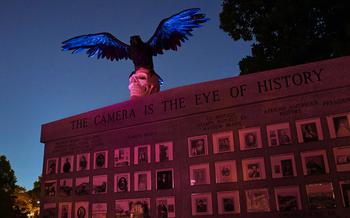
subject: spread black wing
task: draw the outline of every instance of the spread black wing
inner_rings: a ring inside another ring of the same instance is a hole
[[[177,50],[177,47],[181,47],[181,43],[188,39],[188,36],[192,36],[191,32],[193,31],[193,28],[197,28],[202,26],[200,24],[205,22],[209,19],[203,14],[199,14],[199,8],[191,8],[193,9],[188,9],[180,12],[172,16],[161,21],[152,37],[151,37],[147,43],[152,47],[153,51],[153,55],[162,54],[163,50],[167,50],[171,49],[173,50]]]
[[[91,34],[79,36],[69,39],[63,42],[62,50],[72,50],[72,53],[79,53],[86,50],[89,57],[105,58],[111,60],[111,61],[116,60],[126,59],[130,58],[129,55],[129,45],[126,44],[119,40],[110,33],[99,33],[95,34]]]

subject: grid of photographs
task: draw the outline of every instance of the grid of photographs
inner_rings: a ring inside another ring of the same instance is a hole
[[[150,145],[142,145],[138,146],[135,146],[134,149],[134,164],[136,165],[141,164],[145,164],[150,163],[151,156]]]
[[[320,118],[310,118],[312,119],[297,120],[296,123],[297,134],[298,138],[298,142],[301,143],[311,142],[323,140],[323,133],[322,131]]]
[[[209,164],[205,163],[207,164],[203,164],[191,165],[190,168],[190,184],[191,186],[198,185],[210,184],[210,177]]]
[[[94,169],[100,169],[107,168],[108,166],[108,151],[97,151],[99,152],[94,152]]]
[[[85,153],[81,154],[78,154],[77,157],[76,167],[77,165],[77,171],[89,170],[90,168],[90,153]]]
[[[213,143],[213,150],[214,154],[221,153],[229,152],[233,152],[234,150],[234,144],[233,131],[226,131],[228,132],[223,132],[215,133],[212,135]]]
[[[151,190],[151,171],[140,171],[138,172],[134,172],[134,190],[137,191],[147,191]]]
[[[75,205],[75,216],[72,217],[81,218],[88,218],[89,216],[89,202],[85,201],[81,202],[76,202]]]
[[[266,179],[265,166],[263,157],[259,157],[255,158],[243,159],[242,162],[243,177],[244,181],[260,180],[265,179]]]
[[[319,175],[328,174],[329,172],[329,167],[327,157],[326,150],[315,150],[311,151],[301,152],[301,157],[304,175]]]
[[[201,136],[197,136],[188,138],[188,147],[189,157],[195,157],[208,155],[208,144],[207,135],[203,135]]]
[[[212,203],[212,198],[211,193],[195,193],[191,195],[191,201],[192,211],[192,215],[211,215],[213,214]]]
[[[160,143],[155,144],[155,148],[156,152],[155,159],[156,162],[161,162],[172,161],[173,159],[173,144],[170,140],[170,142],[166,142]]]
[[[288,145],[292,144],[292,140],[290,127],[289,123],[279,123],[281,124],[277,124],[269,125],[266,127],[268,139],[268,145],[271,147],[283,145]]]
[[[61,173],[68,173],[73,172],[73,162],[74,156],[70,155],[72,156],[65,156],[61,158]]]
[[[222,183],[233,182],[237,182],[237,175],[236,162],[235,160],[231,160],[229,161],[223,161],[215,162],[215,167],[216,183]]]
[[[288,153],[286,154],[282,154],[271,156],[271,164],[272,174],[272,178],[281,178],[286,177],[297,176],[295,161],[293,153]]]
[[[240,149],[241,150],[249,150],[254,149],[261,148],[264,146],[262,145],[261,132],[260,127],[255,127],[253,128],[247,128],[238,130],[239,135]]]
[[[115,174],[114,177],[114,192],[130,192],[130,173],[123,173],[119,174]]]
[[[70,202],[61,202],[63,203],[59,203],[59,208],[58,217],[63,218],[71,218],[72,216],[72,210],[71,212],[72,207],[72,203]]]
[[[255,189],[247,190],[245,191],[246,195],[246,200],[247,212],[266,212],[270,211],[269,196],[268,189],[264,188],[262,189]]]
[[[339,184],[340,184],[342,197],[343,205],[346,208],[350,208],[350,180],[346,180],[344,181],[340,181]]]
[[[176,217],[175,208],[175,197],[173,196],[168,196],[170,197],[165,197],[157,198],[156,201],[156,210],[157,218],[174,218]]]
[[[342,114],[335,115],[329,116],[327,116],[327,121],[331,138],[335,138],[344,137],[350,136],[350,113],[346,113]]]
[[[239,195],[239,191],[226,191],[222,192],[218,192],[217,194],[218,208],[218,214],[222,215],[223,214],[236,214],[240,213],[240,206]]]
[[[336,165],[336,169],[339,173],[340,172],[350,171],[350,146],[344,146],[340,147],[337,147],[333,148],[333,152]]]
[[[135,218],[140,217],[150,217],[150,199],[148,198],[140,198],[138,199],[130,199],[116,200],[115,203],[115,216],[116,218],[120,218],[135,217]]]
[[[301,203],[301,199],[300,195],[299,188],[298,186],[284,186],[280,187],[276,187],[275,190],[275,196],[277,208],[278,211],[285,212],[293,211],[302,209]]]
[[[319,183],[315,184],[307,184],[306,186],[306,190],[308,199],[308,203],[309,209],[319,209],[332,208],[336,208],[336,204],[332,183]]]
[[[107,175],[101,175],[97,176],[93,176],[93,188],[92,193],[95,194],[106,194],[107,192]]]
[[[114,150],[114,167],[129,166],[130,164],[130,148],[119,148]]]

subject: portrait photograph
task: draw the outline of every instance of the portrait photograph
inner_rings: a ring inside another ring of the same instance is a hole
[[[192,214],[193,215],[212,215],[213,211],[212,208],[212,198],[211,193],[196,193],[191,195]]]
[[[335,147],[333,148],[334,158],[336,165],[336,169],[339,173],[340,172],[350,171],[350,146],[343,146],[339,147]]]
[[[210,179],[209,164],[198,164],[196,165],[191,165],[190,168],[190,184],[191,186],[198,185],[210,184]]]
[[[108,151],[97,151],[99,152],[94,152],[94,169],[100,169],[107,168],[108,166]]]
[[[315,184],[308,184],[306,185],[306,189],[308,200],[308,205],[309,209],[325,209],[336,208],[336,203],[332,183],[317,183]]]
[[[107,216],[107,203],[92,203],[92,218],[106,218]]]
[[[311,142],[323,140],[323,135],[321,125],[320,118],[311,118],[313,119],[297,120],[296,122],[297,134],[298,138],[298,142],[301,143]]]
[[[71,179],[61,179],[59,182],[59,195],[62,197],[67,197],[72,195],[73,187],[72,189],[73,185],[73,180]]]
[[[218,209],[218,214],[236,214],[240,213],[240,207],[239,192],[238,190],[236,191],[229,191],[219,192],[217,193]]]
[[[123,218],[136,217],[134,218],[150,217],[150,208],[151,210],[150,203],[150,199],[148,198],[141,198],[139,199],[128,199],[116,200],[115,203],[115,217],[118,218]]]
[[[75,180],[75,194],[79,196],[88,195],[90,194],[90,181],[88,176],[86,177],[77,177]]]
[[[45,203],[43,207],[43,211],[42,212],[43,218],[52,218],[52,217],[56,218],[58,215],[56,203]]]
[[[270,211],[269,196],[268,189],[264,188],[260,189],[253,189],[247,190],[245,191],[246,197],[246,201],[247,211],[248,213],[255,212],[266,212]]]
[[[248,150],[253,149],[262,148],[262,144],[261,133],[260,127],[256,127],[252,128],[240,129],[238,132],[239,134],[240,150]]]
[[[285,154],[275,155],[271,156],[271,164],[272,174],[272,178],[279,178],[288,177],[297,176],[295,161],[293,153],[287,153]]]
[[[59,210],[58,217],[61,218],[70,218],[72,217],[72,213],[71,209],[72,207],[72,203],[70,202],[61,202],[63,203],[59,203]]]
[[[343,205],[345,208],[350,208],[350,180],[344,180],[346,181],[341,181],[339,182],[341,189],[341,193],[342,197]]]
[[[73,172],[73,162],[74,156],[63,156],[65,157],[61,157],[61,173],[68,173]]]
[[[129,166],[130,164],[130,148],[119,148],[114,150],[114,167]]]
[[[344,114],[340,114],[331,116],[327,116],[327,122],[329,129],[331,138],[345,137],[350,136],[350,113],[346,113]]]
[[[97,176],[93,176],[93,194],[106,194],[107,192],[107,175],[101,175]]]
[[[89,170],[90,168],[90,153],[84,153],[82,154],[78,154],[77,156],[76,165],[77,163],[76,167],[77,165],[77,171]]]
[[[236,162],[235,160],[231,160],[229,161],[223,161],[215,162],[215,167],[216,183],[222,183],[233,182],[237,182],[237,175]]]
[[[164,143],[159,143],[155,144],[156,153],[155,157],[156,157],[155,161],[157,162],[161,162],[172,161],[173,159],[173,142],[162,142]]]
[[[288,123],[279,123],[281,124],[277,124],[269,125],[266,127],[268,139],[268,145],[271,147],[283,145],[288,145],[292,144],[292,139],[291,135],[290,124]]]
[[[151,162],[151,153],[150,145],[142,145],[138,146],[135,146],[134,149],[134,163],[135,165],[140,164],[146,164]]]
[[[151,190],[151,171],[140,171],[138,172],[134,172],[134,190],[137,191],[147,191]]]
[[[114,177],[114,192],[129,192],[130,190],[130,174],[128,173],[121,173],[119,174],[115,174]]]
[[[168,196],[170,197],[165,197],[157,198],[156,201],[156,214],[157,214],[156,218],[175,218],[175,197],[173,196]]]
[[[265,179],[266,179],[265,169],[264,158],[262,157],[258,157],[260,158],[255,158],[243,159],[242,161],[243,173],[243,177],[244,181],[260,180]]]
[[[318,150],[314,151],[308,151],[302,152],[300,153],[301,157],[304,175],[319,175],[328,174],[329,172],[329,167],[327,157],[326,150]]]
[[[280,186],[282,187],[277,187],[274,189],[276,202],[277,208],[278,211],[285,212],[300,210],[302,209],[301,202],[299,187],[297,186]]]
[[[208,155],[208,144],[207,135],[203,135],[201,136],[197,136],[188,138],[188,145],[189,157],[193,157],[202,156]]]
[[[46,175],[48,175],[57,174],[58,164],[58,158],[48,158],[46,164],[47,162],[46,167]]]
[[[45,181],[44,190],[45,196],[48,197],[52,197],[56,196],[57,188],[57,181],[55,180],[51,180],[49,181]]]
[[[174,188],[174,184],[173,169],[164,169],[160,170],[156,170],[157,183],[157,190],[172,189]]]
[[[232,152],[234,151],[234,144],[233,131],[228,131],[224,132],[221,132],[215,133],[212,135],[213,143],[213,149],[215,154],[219,153]]]
[[[81,202],[76,202],[75,205],[75,216],[73,217],[78,218],[89,218],[89,202],[85,201]]]

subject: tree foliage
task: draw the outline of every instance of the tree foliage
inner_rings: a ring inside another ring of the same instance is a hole
[[[350,54],[350,1],[344,0],[331,1],[325,0],[223,0],[223,9],[220,15],[221,28],[231,36],[235,40],[253,41],[251,50],[252,54],[242,59],[239,63],[241,74],[246,74],[269,69],[305,63],[313,61],[331,58]]]

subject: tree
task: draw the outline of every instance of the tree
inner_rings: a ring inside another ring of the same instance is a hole
[[[251,48],[252,54],[242,59],[239,63],[241,75],[269,69],[299,64],[325,59],[342,56],[350,54],[350,1],[344,0],[331,1],[326,0],[223,0],[223,9],[220,15],[221,28],[231,36],[236,41],[241,39],[247,41],[254,41]]]

